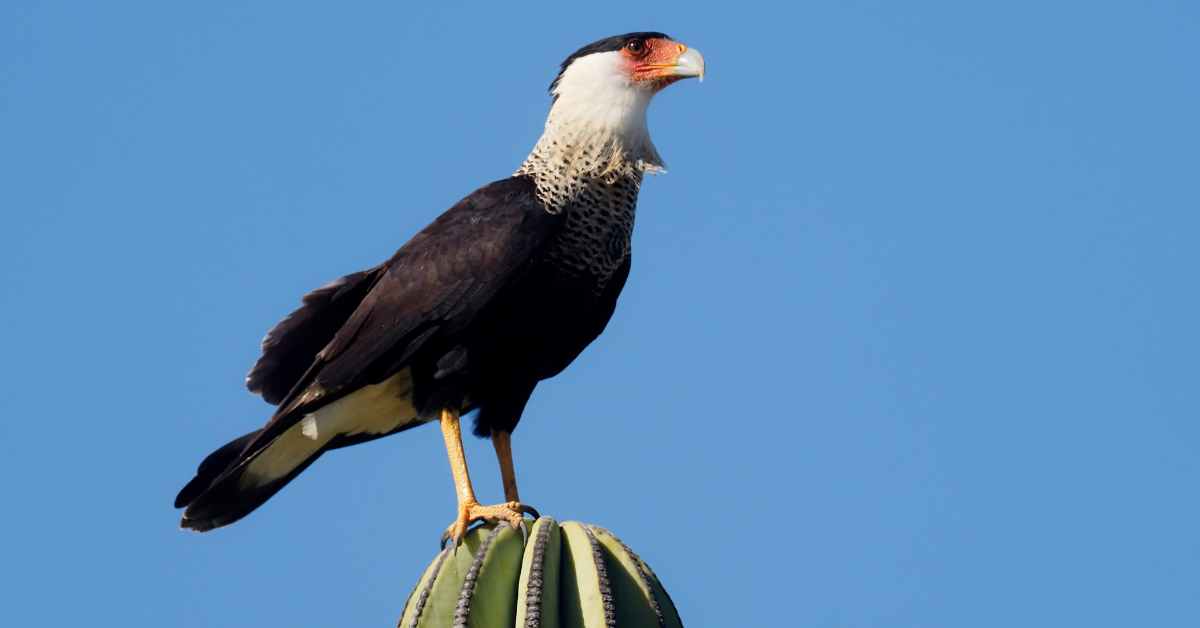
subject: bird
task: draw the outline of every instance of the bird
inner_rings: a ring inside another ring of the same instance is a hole
[[[705,63],[701,53],[660,32],[636,32],[597,40],[566,57],[550,87],[551,105],[542,136],[513,176],[477,188],[430,223],[381,265],[336,280],[302,297],[302,305],[270,330],[262,342],[262,355],[246,378],[247,388],[277,408],[264,427],[234,440],[207,456],[175,500],[175,508],[185,508],[179,527],[203,532],[234,523],[259,507],[327,451],[377,439],[435,421],[441,425],[457,493],[457,516],[441,537],[458,545],[473,522],[482,521],[524,527],[524,515],[538,513],[519,499],[510,440],[536,384],[560,373],[606,328],[631,269],[631,237],[643,175],[666,171],[648,132],[647,110],[656,93],[683,78],[704,78]],[[476,500],[463,451],[460,417],[477,410],[473,434],[492,440],[499,464],[506,503],[485,507]]]

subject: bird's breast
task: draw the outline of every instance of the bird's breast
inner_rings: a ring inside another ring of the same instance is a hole
[[[630,255],[631,239],[635,219],[637,197],[641,177],[622,177],[611,181],[595,178],[589,178],[577,183],[571,200],[563,209],[567,215],[564,227],[550,244],[547,251],[547,259],[565,272],[591,275],[605,280],[613,274]]]

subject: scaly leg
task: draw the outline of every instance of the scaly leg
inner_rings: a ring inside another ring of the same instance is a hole
[[[447,409],[442,410],[440,421],[455,482],[458,502],[458,517],[442,536],[442,547],[447,540],[452,540],[456,546],[460,544],[470,524],[475,521],[480,520],[495,522],[502,520],[508,521],[513,527],[522,529],[523,535],[528,536],[522,514],[527,511],[536,516],[536,511],[512,499],[506,504],[482,507],[476,500],[471,483],[461,439],[460,421],[457,409]],[[508,499],[508,479],[512,480],[513,492],[515,496],[515,479],[512,475],[510,454],[507,474],[505,477],[506,499]]]
[[[511,506],[520,503],[513,465],[511,447],[511,433],[492,429],[491,433],[493,442],[500,468],[506,501]]]

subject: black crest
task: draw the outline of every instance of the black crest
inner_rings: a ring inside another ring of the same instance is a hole
[[[560,71],[550,86],[549,91],[552,91],[561,79],[564,72],[576,59],[595,53],[609,52],[621,50],[632,39],[660,39],[674,41],[668,35],[658,32],[635,32],[602,39],[583,47],[572,54],[560,64]]]

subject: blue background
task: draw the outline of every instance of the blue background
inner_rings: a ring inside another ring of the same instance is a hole
[[[629,30],[662,29],[706,54],[709,78],[670,86],[650,108],[651,133],[672,172],[647,179],[640,200],[632,276],[608,331],[561,376],[539,387],[513,440],[522,496],[544,513],[606,526],[641,553],[663,578],[688,626],[1194,626],[1200,623],[1200,422],[1200,121],[1200,9],[1196,3],[1010,2],[975,9],[948,2],[801,4],[620,2],[503,6],[339,2],[336,8],[288,3],[103,3],[7,2],[0,9],[0,398],[4,398],[0,464],[0,608],[10,626],[390,626],[454,512],[455,497],[440,433],[432,426],[328,455],[248,519],[205,536],[178,530],[171,501],[206,453],[265,422],[271,408],[242,388],[263,334],[315,286],[378,263],[465,193],[514,171],[540,135],[558,62],[587,42]],[[466,444],[481,501],[503,497],[490,444]]]

